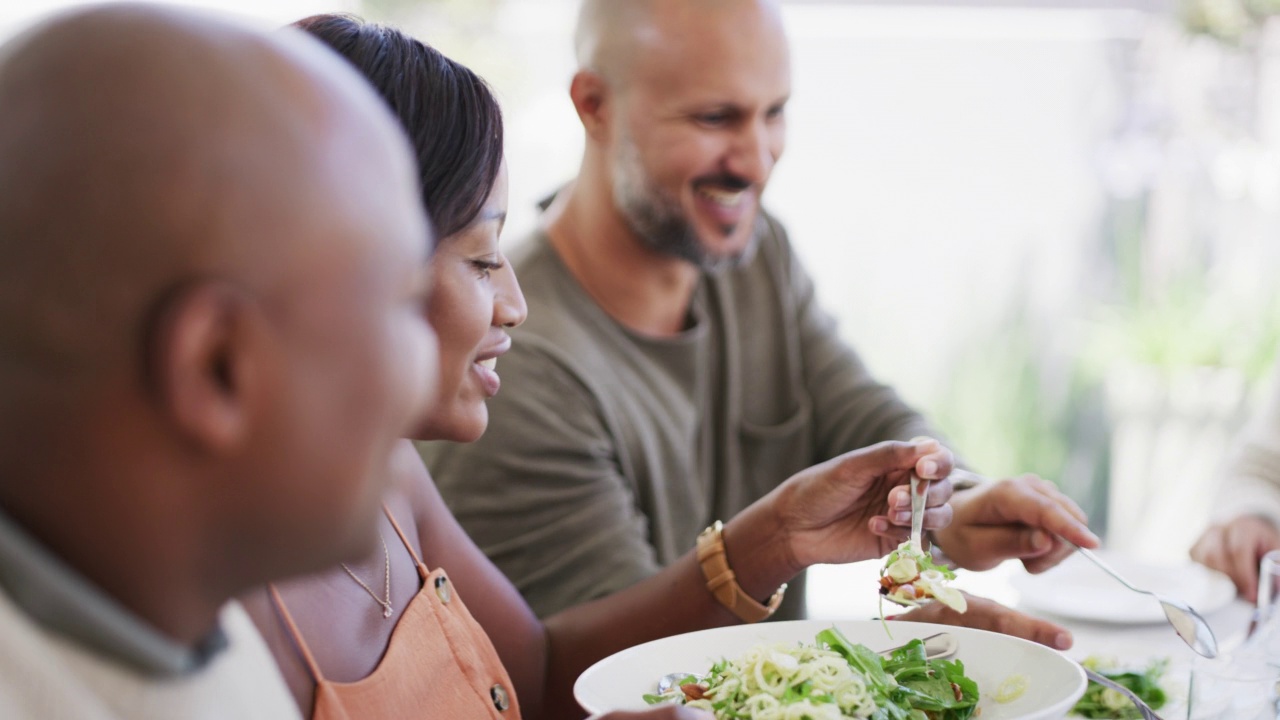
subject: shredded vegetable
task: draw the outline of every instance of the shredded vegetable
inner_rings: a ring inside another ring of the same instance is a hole
[[[818,634],[815,644],[754,646],[741,657],[716,663],[705,678],[690,677],[663,695],[644,695],[649,703],[674,702],[711,711],[720,720],[836,720],[869,718],[873,720],[966,720],[974,715],[979,697],[977,685],[965,675],[961,661],[926,660],[923,642],[915,639],[885,659],[864,646],[853,644],[833,627]]]

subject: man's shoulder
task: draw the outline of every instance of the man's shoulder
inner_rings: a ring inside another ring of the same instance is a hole
[[[547,234],[541,229],[535,229],[520,237],[506,255],[526,295],[532,290],[556,284],[569,274],[568,270],[553,247]]]

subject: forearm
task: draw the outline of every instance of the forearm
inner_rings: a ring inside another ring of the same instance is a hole
[[[526,718],[566,718],[581,714],[572,698],[572,685],[577,676],[594,662],[617,651],[659,638],[690,631],[742,622],[718,602],[709,590],[692,547],[685,555],[656,574],[618,593],[559,612],[545,621],[549,640],[544,707],[538,715],[526,709]],[[723,535],[728,561],[745,593],[762,602],[799,571],[785,542],[785,537],[769,508],[757,503],[726,524]]]

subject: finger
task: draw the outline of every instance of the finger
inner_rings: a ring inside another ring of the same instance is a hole
[[[892,488],[889,493],[888,498],[888,506],[891,511],[909,511],[911,505],[909,487],[906,485],[900,485]]]
[[[1027,615],[990,600],[965,593],[968,603],[967,613],[960,614],[938,603],[933,603],[900,616],[898,621],[930,622],[971,627],[1024,638],[1060,650],[1069,649],[1073,642],[1071,634],[1066,628],[1051,622]]]
[[[1022,523],[1061,536],[1078,545],[1089,548],[1097,548],[1100,543],[1099,538],[1054,497],[1036,492],[1007,501],[1012,503],[1012,514]],[[1065,500],[1065,496],[1055,492],[1054,495],[1058,495]]]
[[[1038,529],[1020,525],[999,525],[997,526],[978,526],[967,529],[969,547],[981,548],[983,557],[986,561],[983,567],[973,567],[969,569],[986,569],[995,565],[1004,560],[1014,558],[1023,559],[1039,557],[1053,550],[1053,541],[1050,535]]]
[[[899,525],[893,524],[884,516],[878,516],[871,518],[868,522],[868,528],[874,535],[888,539],[899,544],[906,541],[909,537],[909,530]]]
[[[833,460],[836,472],[848,482],[864,481],[870,476],[878,477],[893,472],[909,471],[915,468],[917,461],[924,455],[937,452],[937,442],[930,439],[919,443],[895,441],[886,441],[846,453]]]
[[[1056,566],[1074,552],[1074,548],[1054,538],[1050,538],[1052,546],[1051,550],[1037,557],[1023,559],[1023,564],[1027,571],[1033,574],[1042,573]]]
[[[1225,571],[1220,561],[1224,530],[1219,525],[1206,529],[1193,546],[1190,552],[1192,559],[1214,570]]]
[[[926,505],[927,509],[946,505],[950,500],[954,492],[954,485],[950,479],[944,478],[944,479],[933,481],[929,484]]]
[[[1061,491],[1056,484],[1051,481],[1035,475],[1026,475],[1018,478],[1018,482],[1024,482],[1031,488],[1050,499],[1081,523],[1087,524],[1088,520],[1087,515],[1075,501]]]
[[[910,519],[909,515],[911,506],[909,485],[899,485],[890,490],[887,500],[887,505],[896,522],[909,523]],[[926,499],[926,508],[934,508],[946,505],[951,499],[954,493],[954,486],[949,479],[930,482]]]
[[[1251,603],[1256,601],[1258,578],[1258,558],[1255,551],[1252,535],[1247,528],[1238,529],[1234,526],[1227,526],[1225,551],[1230,569],[1229,574],[1235,582],[1242,597]]]
[[[1069,649],[1073,643],[1072,634],[1065,628],[1055,623],[1019,612],[988,599],[978,598],[979,602],[969,605],[972,610],[976,604],[979,612],[975,617],[974,627],[1026,639],[1060,650]]]
[[[1059,650],[1069,650],[1073,644],[1072,632],[1062,626],[1046,620],[1015,612],[1006,608],[1005,612],[991,618],[990,626],[983,628],[981,624],[975,625],[981,629],[987,629],[1003,634],[1023,638]]]
[[[915,465],[916,474],[923,479],[930,480],[939,480],[948,476],[954,468],[954,459],[950,451],[944,447],[938,445],[936,450],[926,452],[918,460]]]
[[[923,528],[927,530],[935,530],[947,527],[951,522],[953,518],[953,508],[949,505],[943,505],[936,508],[927,509],[924,514],[923,519]]]
[[[1231,553],[1229,552],[1226,528],[1219,526],[1215,526],[1206,531],[1197,542],[1192,551],[1193,559],[1209,568],[1225,574],[1231,579],[1241,597],[1248,598],[1251,590],[1256,592],[1256,588],[1250,588],[1251,572],[1242,572],[1236,568]]]

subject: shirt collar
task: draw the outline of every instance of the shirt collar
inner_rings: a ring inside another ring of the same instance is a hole
[[[0,586],[26,614],[49,631],[69,639],[150,676],[169,677],[190,674],[203,668],[229,644],[220,623],[194,647],[187,647],[168,637],[114,600],[29,535],[0,508]]]

